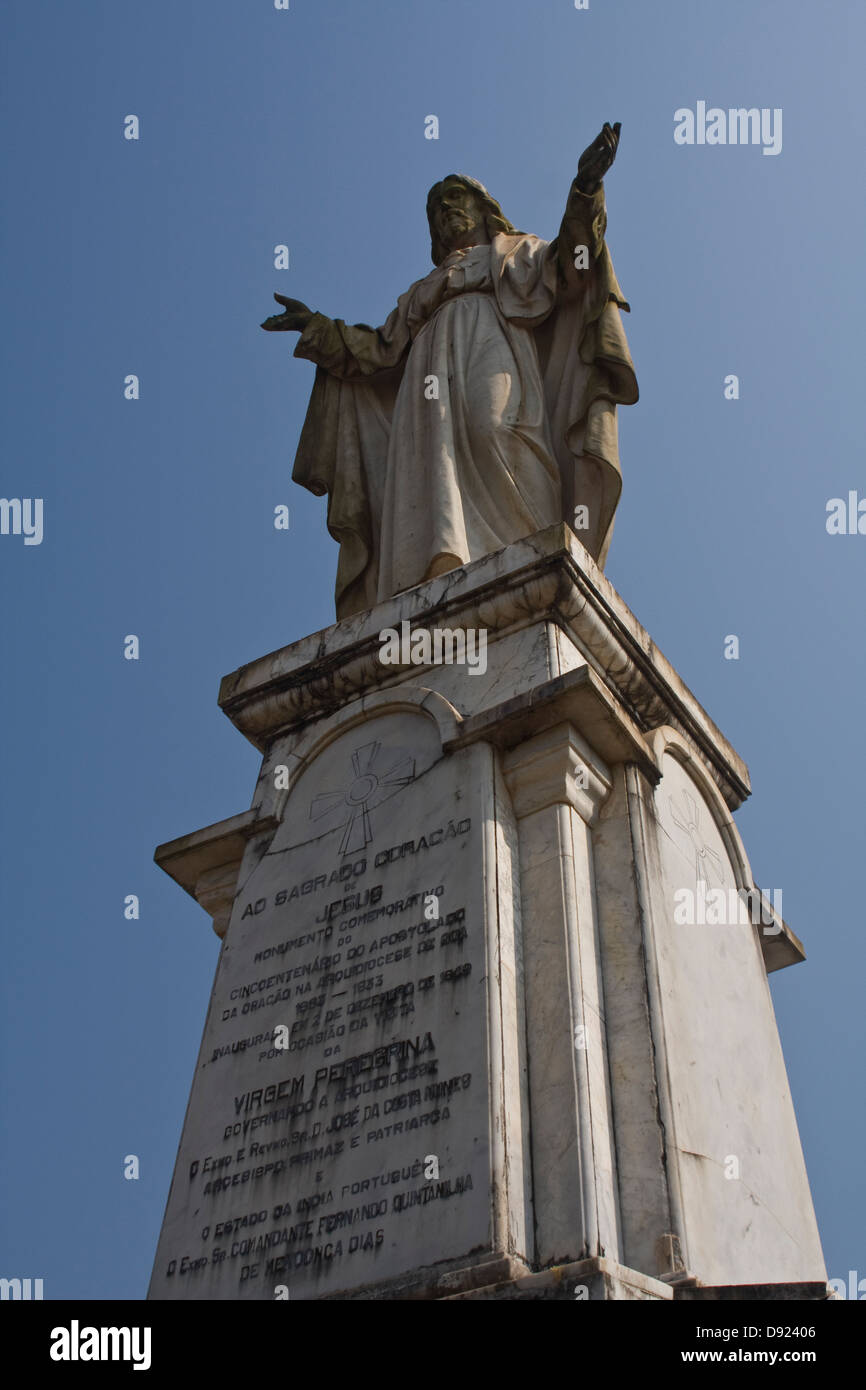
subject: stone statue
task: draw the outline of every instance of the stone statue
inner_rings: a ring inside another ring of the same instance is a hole
[[[607,124],[581,157],[557,238],[551,243],[516,230],[483,185],[463,175],[450,175],[430,189],[427,205],[434,270],[410,286],[380,329],[327,318],[299,301],[274,294],[285,311],[260,325],[268,331],[300,330],[294,354],[317,363],[316,375],[292,477],[318,495],[328,492],[327,528],[340,545],[336,590],[337,618],[346,618],[429,578],[474,560],[563,519],[569,521],[600,566],[604,564],[621,487],[615,404],[636,402],[638,389],[619,311],[626,308],[604,240],[606,213],[601,180],[614,161],[621,126]]]

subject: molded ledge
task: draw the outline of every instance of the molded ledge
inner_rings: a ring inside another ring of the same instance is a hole
[[[274,830],[279,822],[274,817],[258,818],[254,808],[158,846],[154,854],[155,862],[209,913],[212,919],[215,932],[222,938],[227,930],[243,855],[250,837],[259,833]]]

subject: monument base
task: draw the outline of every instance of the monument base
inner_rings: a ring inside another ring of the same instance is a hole
[[[220,707],[263,756],[251,810],[160,847],[156,861],[208,910],[223,944],[149,1294],[153,1299],[570,1298],[581,1283],[592,1300],[739,1297],[732,1287],[826,1288],[824,1267],[766,974],[803,959],[802,946],[754,880],[732,814],[750,791],[746,767],[568,528],[556,526],[251,663],[222,681]]]
[[[430,1301],[497,1300],[564,1301],[665,1301],[670,1302],[721,1301],[826,1301],[833,1297],[825,1281],[717,1286],[702,1286],[689,1279],[665,1282],[603,1258],[588,1259],[533,1272],[522,1263],[506,1256],[441,1274],[433,1270],[417,1272],[411,1279],[391,1281],[381,1286],[358,1289],[350,1293],[326,1295],[326,1299]]]
[[[446,1296],[450,1300],[503,1300],[514,1299],[546,1301],[826,1301],[830,1296],[826,1282],[704,1287],[688,1283],[667,1283],[616,1264],[610,1260],[597,1258],[555,1267],[541,1272],[518,1275],[513,1278]]]

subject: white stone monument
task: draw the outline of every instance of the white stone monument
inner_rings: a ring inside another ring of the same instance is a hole
[[[250,810],[159,847],[156,861],[208,911],[223,942],[151,1283],[151,1299],[495,1298],[587,1299],[826,1298],[826,1274],[766,975],[804,958],[800,943],[755,884],[732,814],[749,793],[748,770],[567,526],[559,524],[435,578],[250,664],[222,680],[220,707],[263,756]]]

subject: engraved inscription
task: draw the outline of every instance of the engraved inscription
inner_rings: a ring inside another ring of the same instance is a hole
[[[359,742],[357,730],[334,740],[294,784],[274,840],[244,881],[224,943],[159,1253],[157,1298],[273,1298],[276,1283],[287,1286],[293,1301],[356,1287],[487,1248],[491,1229],[483,817],[484,751],[473,747],[444,758],[432,720],[400,712],[371,720],[375,736]]]

